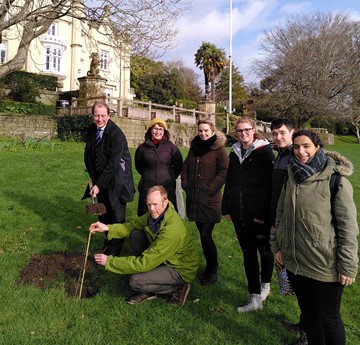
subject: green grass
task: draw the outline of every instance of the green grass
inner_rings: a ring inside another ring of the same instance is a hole
[[[221,280],[213,286],[203,287],[194,281],[187,304],[182,308],[175,308],[164,298],[134,306],[126,305],[125,300],[130,293],[126,277],[105,272],[101,266],[97,273],[102,280],[101,292],[93,298],[80,300],[66,296],[62,283],[43,291],[31,286],[17,284],[20,272],[33,254],[62,251],[69,252],[85,252],[89,225],[95,218],[85,213],[85,205],[89,202],[81,200],[87,180],[83,164],[83,144],[57,141],[39,143],[35,142],[22,143],[3,139],[0,143],[0,230],[0,344],[159,344],[288,344],[297,338],[283,329],[280,321],[284,318],[297,321],[299,312],[295,297],[280,297],[275,274],[271,294],[262,311],[238,315],[236,308],[247,299],[247,288],[242,257],[232,225],[224,220],[215,227],[215,239],[218,245]],[[358,282],[345,289],[342,305],[342,314],[347,332],[348,344],[355,345],[360,343],[360,333],[358,329],[360,290]],[[356,204],[360,206],[360,162],[359,147],[351,137],[338,137],[335,145],[327,148],[339,152],[351,159],[355,167],[355,173],[351,178],[354,188]],[[103,237],[97,233],[91,240],[91,255],[101,247]],[[128,205],[127,219],[136,216],[137,194],[134,202]],[[201,253],[198,235],[194,223],[186,222],[198,245],[197,250]],[[136,184],[140,177],[135,173]],[[205,266],[203,258],[200,265]]]

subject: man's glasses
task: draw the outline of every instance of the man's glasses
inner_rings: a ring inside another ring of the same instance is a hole
[[[243,132],[247,133],[254,128],[250,127],[250,128],[240,129],[236,129],[236,132],[239,133],[243,133]]]

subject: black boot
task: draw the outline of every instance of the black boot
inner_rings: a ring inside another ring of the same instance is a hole
[[[215,283],[219,280],[218,270],[218,266],[213,266],[215,267],[206,267],[206,269],[202,273],[198,275],[197,279],[201,285],[211,285]]]

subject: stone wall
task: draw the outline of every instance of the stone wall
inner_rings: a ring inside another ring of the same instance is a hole
[[[55,138],[57,134],[56,127],[56,118],[48,116],[22,115],[14,115],[0,114],[0,136],[6,137],[21,138],[19,139],[32,138],[38,139],[47,138],[45,139]],[[129,119],[122,117],[111,118],[123,131],[127,138],[129,147],[136,147],[144,141],[144,136],[149,121]],[[195,125],[171,123],[168,123],[168,128],[171,135],[171,140],[179,147],[189,147],[190,139],[197,134],[197,129]]]
[[[39,139],[46,138],[48,139],[56,137],[57,134],[56,129],[56,122],[54,118],[50,116],[20,115],[0,114],[0,136],[6,137],[10,137],[22,139],[31,138]]]
[[[112,119],[123,131],[127,138],[129,147],[136,147],[144,141],[144,136],[146,132],[149,121],[130,119],[122,117],[117,117]],[[175,143],[179,147],[189,147],[190,142],[191,138],[197,134],[197,127],[194,125],[171,123],[167,123],[168,127],[171,137],[171,141]]]

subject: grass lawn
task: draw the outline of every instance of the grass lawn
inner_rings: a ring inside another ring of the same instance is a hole
[[[0,344],[93,344],[145,344],[252,344],[288,344],[296,340],[295,336],[284,330],[281,324],[281,319],[298,320],[299,311],[295,297],[280,296],[275,273],[270,296],[261,311],[238,315],[236,308],[247,299],[248,294],[241,252],[231,223],[223,221],[215,227],[215,240],[218,245],[221,279],[216,285],[204,287],[194,282],[187,302],[183,308],[177,308],[169,304],[167,297],[133,306],[124,303],[130,292],[127,286],[128,277],[107,273],[99,266],[94,273],[100,283],[100,291],[95,297],[80,300],[67,295],[61,278],[49,288],[42,290],[30,285],[18,285],[20,273],[34,254],[41,254],[57,252],[85,252],[89,226],[96,218],[85,213],[85,206],[90,202],[81,200],[88,177],[84,174],[83,155],[84,144],[79,143],[54,141],[38,143],[31,141],[23,143],[3,138],[0,142],[0,232]],[[359,319],[360,286],[358,282],[345,289],[342,305],[342,314],[347,333],[347,344],[352,345],[360,344]],[[355,173],[350,179],[353,185],[355,199],[358,209],[360,204],[360,148],[353,137],[337,137],[334,145],[327,148],[342,153],[354,163]],[[101,248],[103,238],[100,233],[91,238],[90,249],[91,256]],[[128,205],[127,220],[136,215],[137,194],[134,202]],[[193,222],[185,222],[197,240],[199,254],[201,250],[197,231]],[[140,176],[135,173],[136,185]],[[130,252],[127,244],[125,252]],[[201,267],[205,264],[202,258]]]

